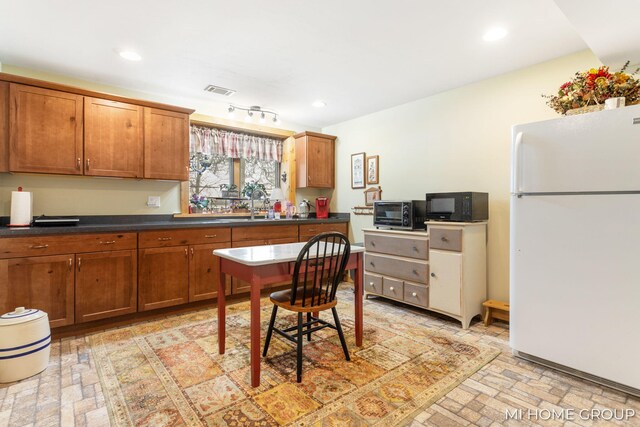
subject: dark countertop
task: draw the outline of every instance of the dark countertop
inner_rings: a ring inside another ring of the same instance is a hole
[[[171,215],[128,215],[106,216],[79,216],[80,224],[73,226],[43,227],[18,227],[10,228],[5,225],[9,222],[9,217],[0,217],[0,238],[9,237],[31,236],[61,234],[88,233],[133,232],[148,230],[192,228],[223,227],[276,226],[274,225],[335,223],[350,222],[350,213],[336,213],[325,219],[310,218],[306,219],[292,219],[268,220],[259,217],[253,220],[246,218],[216,218],[210,217],[196,218],[192,217],[184,218],[176,218]]]

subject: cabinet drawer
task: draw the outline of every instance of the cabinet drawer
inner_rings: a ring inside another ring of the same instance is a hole
[[[383,277],[383,295],[391,297],[397,299],[402,300],[404,295],[403,286],[403,281],[386,277]]]
[[[365,273],[364,278],[364,291],[370,292],[378,294],[382,294],[383,290],[382,282],[383,278],[380,276]]]
[[[399,278],[420,283],[427,283],[427,279],[429,268],[429,264],[425,261],[412,260],[396,257],[366,253],[365,256],[365,266],[366,270],[380,274]]]
[[[305,224],[299,226],[300,241],[307,241],[311,238],[320,233],[327,232],[339,232],[348,236],[348,223],[319,223],[317,224]]]
[[[404,301],[408,303],[424,307],[428,307],[428,287],[422,284],[416,284],[405,282],[404,285]]]
[[[428,255],[429,243],[427,239],[421,239],[373,234],[365,234],[365,241],[365,249],[370,252],[376,252],[424,260],[428,260]]]
[[[279,238],[291,238],[298,239],[298,227],[295,225],[277,225],[275,226],[262,226],[240,227],[234,227],[232,231],[232,242],[255,240],[265,240]]]
[[[462,248],[462,229],[433,228],[429,227],[430,245],[432,249],[440,249],[461,252]]]
[[[112,234],[81,234],[46,236],[36,237],[21,237],[0,239],[0,258],[11,258],[71,253],[94,252],[112,250],[121,250],[136,249],[136,233],[114,233]]]
[[[231,228],[207,228],[189,229],[169,230],[147,231],[139,233],[139,248],[160,247],[166,247],[184,245],[202,244],[224,242],[230,242],[231,238]]]

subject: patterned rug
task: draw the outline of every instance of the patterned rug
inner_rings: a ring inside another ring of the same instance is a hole
[[[112,425],[167,426],[275,426],[280,425],[323,426],[399,425],[416,412],[434,402],[495,357],[500,351],[440,334],[428,326],[428,317],[375,301],[365,301],[364,322],[364,347],[355,347],[352,298],[354,293],[340,290],[338,309],[352,361],[345,361],[336,331],[328,328],[313,334],[311,342],[304,341],[302,384],[295,381],[295,349],[293,344],[274,333],[267,358],[262,361],[261,386],[255,389],[250,386],[249,353],[249,301],[232,304],[227,307],[227,351],[222,357],[217,351],[217,325],[215,308],[108,331],[90,336],[89,340],[107,401]],[[261,302],[262,338],[263,342],[272,305],[265,297]],[[279,310],[277,323],[293,325],[297,315]],[[329,310],[320,316],[332,316]]]

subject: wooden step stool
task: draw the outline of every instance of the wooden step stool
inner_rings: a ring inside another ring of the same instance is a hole
[[[482,304],[485,310],[484,321],[485,326],[489,326],[493,321],[493,319],[497,319],[509,322],[509,314],[510,308],[509,304],[504,302],[493,300],[487,300]]]

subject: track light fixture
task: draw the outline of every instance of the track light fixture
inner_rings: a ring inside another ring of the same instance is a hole
[[[246,107],[230,104],[228,108],[229,118],[233,118],[235,110],[246,111],[248,115],[245,117],[245,121],[252,121],[254,114],[259,114],[260,119],[260,123],[266,123],[266,119],[268,114],[272,115],[272,119],[273,123],[279,123],[278,116],[276,112],[264,109],[259,106],[254,106]]]

